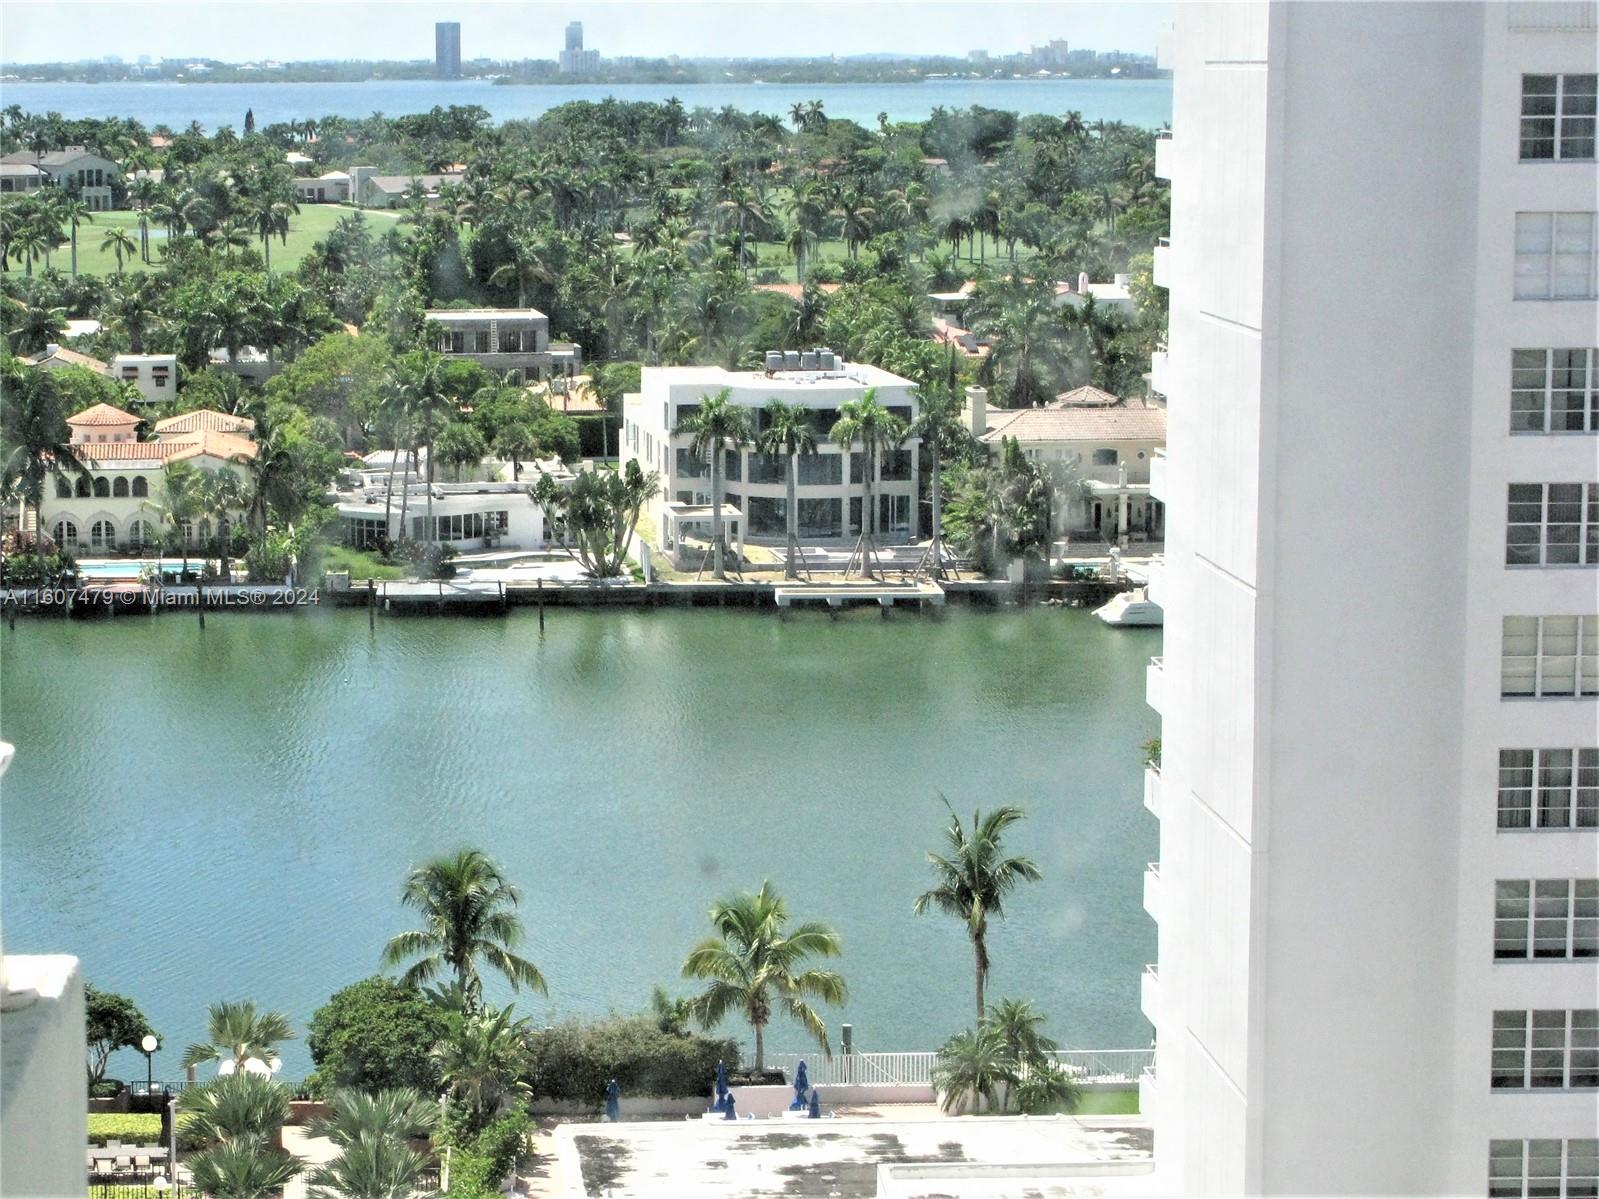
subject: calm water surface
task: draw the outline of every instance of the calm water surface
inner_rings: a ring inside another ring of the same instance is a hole
[[[0,797],[0,896],[8,951],[78,953],[89,981],[136,996],[170,1048],[157,1055],[157,1076],[178,1077],[181,1046],[201,1036],[206,1002],[246,996],[287,1011],[299,1029],[331,991],[376,971],[382,942],[409,923],[396,898],[407,868],[467,842],[488,847],[522,888],[531,951],[551,982],[551,998],[522,1001],[535,1019],[643,1008],[652,984],[671,985],[713,898],[773,878],[800,918],[826,918],[841,930],[852,1000],[828,1022],[852,1021],[863,1049],[930,1049],[970,1020],[971,956],[960,926],[947,918],[911,916],[943,818],[940,789],[962,810],[1011,801],[1029,810],[1014,845],[1040,862],[1046,881],[1023,889],[993,939],[993,994],[1034,997],[1065,1045],[1140,1048],[1151,1034],[1138,1009],[1138,971],[1154,954],[1154,926],[1141,909],[1141,870],[1156,848],[1156,824],[1140,805],[1139,745],[1158,728],[1141,698],[1145,660],[1159,649],[1158,630],[1109,630],[1082,612],[950,613],[944,620],[705,611],[557,612],[542,638],[533,614],[486,620],[381,619],[371,633],[364,613],[213,615],[203,633],[189,616],[21,623],[4,633],[0,735],[18,747]],[[284,1054],[290,1078],[312,1068],[301,1039]],[[804,1048],[790,1029],[768,1036],[775,1050]],[[139,1055],[125,1054],[112,1073],[142,1075]]]
[[[1117,120],[1151,129],[1169,124],[1171,112],[1170,80],[1010,80],[980,81],[949,79],[910,84],[772,84],[496,85],[480,80],[414,80],[349,83],[42,83],[0,82],[0,105],[20,104],[27,112],[57,111],[68,117],[134,117],[148,126],[163,124],[179,130],[197,119],[209,133],[224,124],[240,130],[246,109],[253,109],[258,125],[324,115],[365,117],[377,112],[394,117],[452,104],[484,106],[496,121],[535,117],[562,103],[611,97],[632,101],[663,101],[675,95],[689,108],[726,106],[787,117],[792,103],[822,98],[827,114],[875,128],[878,113],[886,111],[892,120],[924,120],[935,106],[967,108],[975,104],[1003,110],[1060,115],[1075,108],[1088,120]]]

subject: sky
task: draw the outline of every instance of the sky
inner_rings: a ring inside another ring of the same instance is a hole
[[[568,20],[583,21],[586,46],[610,57],[713,56],[781,57],[890,52],[963,56],[971,48],[1004,54],[1061,37],[1075,48],[1153,53],[1157,32],[1171,17],[1171,4],[1120,0],[1101,2],[941,0],[856,0],[852,3],[805,3],[792,0],[605,0],[581,3],[467,2],[448,0],[345,3],[323,0],[0,0],[0,62],[20,64],[104,57],[213,58],[225,61],[335,59],[432,59],[434,21],[460,21],[463,59],[555,58]]]

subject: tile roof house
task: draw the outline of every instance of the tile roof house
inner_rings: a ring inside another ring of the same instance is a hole
[[[107,364],[88,355],[51,343],[45,349],[23,359],[25,364],[46,369],[55,369],[71,366],[81,367],[99,374],[106,374],[108,370]]]
[[[17,151],[0,157],[0,164],[33,166],[44,172],[55,185],[73,188],[92,211],[103,211],[112,208],[112,185],[123,176],[118,164],[81,146],[70,146],[62,149],[43,152]]]
[[[253,434],[255,423],[253,419],[209,409],[200,409],[156,421],[153,427],[154,434],[161,439],[180,434],[210,431],[237,433],[248,435]]]

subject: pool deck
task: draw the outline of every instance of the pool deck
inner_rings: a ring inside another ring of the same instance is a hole
[[[722,1199],[793,1196],[817,1199],[871,1199],[879,1194],[879,1166],[924,1165],[925,1180],[894,1181],[894,1195],[1086,1195],[1134,1192],[1149,1173],[1152,1141],[1147,1122],[1135,1117],[1009,1117],[949,1118],[935,1112],[864,1109],[821,1121],[776,1120],[702,1121],[559,1125],[543,1147],[554,1156],[529,1184],[528,1194],[546,1199]]]

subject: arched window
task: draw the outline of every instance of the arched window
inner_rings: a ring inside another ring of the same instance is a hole
[[[111,549],[114,545],[115,536],[114,527],[111,521],[102,519],[92,523],[90,531],[90,547],[96,551],[103,551]]]
[[[129,481],[124,477],[117,477],[112,484],[112,495],[115,497],[124,498],[129,495]]]
[[[79,498],[89,498],[91,495],[91,487],[89,479],[84,476],[80,476],[76,479],[75,488],[75,495]]]
[[[128,535],[128,542],[131,548],[140,549],[155,543],[157,539],[153,528],[147,520],[135,519],[130,525]]]
[[[136,476],[132,481],[131,491],[132,497],[141,498],[148,496],[148,485],[144,476]]]
[[[72,487],[70,481],[62,477],[55,478],[55,495],[57,499],[70,499],[72,496]]]
[[[58,547],[64,548],[77,543],[77,528],[74,522],[64,519],[58,521],[55,526],[53,532],[54,539]]]
[[[93,480],[93,495],[98,498],[109,498],[110,494],[110,481],[104,477],[99,477]]]

